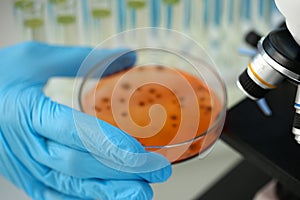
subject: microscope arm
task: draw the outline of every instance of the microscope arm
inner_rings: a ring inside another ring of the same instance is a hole
[[[300,22],[299,18],[300,6],[300,1],[298,0],[275,0],[276,5],[280,12],[282,13],[286,20],[286,24],[289,31],[299,46],[300,44]]]

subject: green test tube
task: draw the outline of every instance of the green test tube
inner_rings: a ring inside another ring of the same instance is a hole
[[[145,0],[126,0],[126,17],[127,29],[131,29],[144,27],[149,26],[150,18],[149,1]]]
[[[184,15],[182,5],[183,4],[182,0],[161,0],[162,7],[161,12],[162,10],[162,27],[163,27],[167,29],[171,29],[182,30],[183,21],[183,17],[182,16]]]
[[[88,39],[91,45],[96,45],[103,41],[116,32],[115,10],[116,5],[116,1],[106,0],[88,0],[89,16],[88,22],[89,24],[88,34]]]
[[[29,40],[46,41],[45,20],[45,15],[44,2],[41,0],[16,0],[18,1],[14,1],[14,14],[17,26],[17,30],[20,34],[21,36],[21,40]]]
[[[49,18],[49,22],[52,26],[52,30],[54,35],[54,43],[70,45],[78,44],[80,41],[79,35],[78,20],[78,16],[77,1],[75,0],[50,0],[47,2],[51,5],[48,6],[51,7],[50,11],[48,14]]]

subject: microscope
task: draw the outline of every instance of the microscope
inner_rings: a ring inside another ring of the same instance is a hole
[[[297,91],[294,105],[295,109],[295,113],[292,131],[295,136],[295,140],[300,144],[300,45],[300,22],[299,18],[300,4],[300,0],[275,0],[276,5],[280,12],[284,15],[285,19],[286,27],[277,29],[271,32],[266,36],[261,38],[257,46],[257,53],[250,61],[247,68],[239,77],[237,83],[238,87],[250,98],[254,100],[262,99],[269,91],[274,89],[278,86],[285,80],[287,80],[297,85]]]

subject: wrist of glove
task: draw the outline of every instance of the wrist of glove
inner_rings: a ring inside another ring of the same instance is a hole
[[[35,42],[26,42],[0,50],[0,113],[0,170],[0,174],[22,189],[34,199],[151,199],[153,194],[149,183],[162,182],[168,179],[171,173],[171,167],[167,160],[158,154],[146,152],[139,142],[121,130],[93,117],[53,101],[43,93],[43,87],[51,76],[75,76],[83,60],[90,52],[91,48],[53,46]],[[116,71],[133,65],[136,57],[127,53],[115,66]],[[123,50],[117,49],[99,50],[99,60]]]

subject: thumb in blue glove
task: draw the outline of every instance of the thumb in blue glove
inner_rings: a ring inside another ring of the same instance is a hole
[[[0,50],[0,110],[1,114],[0,119],[0,174],[8,179],[34,199],[151,199],[153,194],[149,183],[160,182],[167,180],[171,173],[171,167],[166,159],[157,154],[147,152],[136,140],[119,129],[93,117],[52,101],[44,95],[43,88],[48,79],[53,76],[75,76],[81,63],[91,50],[91,48],[51,46],[42,43],[26,42]],[[121,58],[116,66],[125,68],[131,66],[135,62],[133,54],[127,54]],[[99,50],[99,60],[121,51],[120,50]]]

